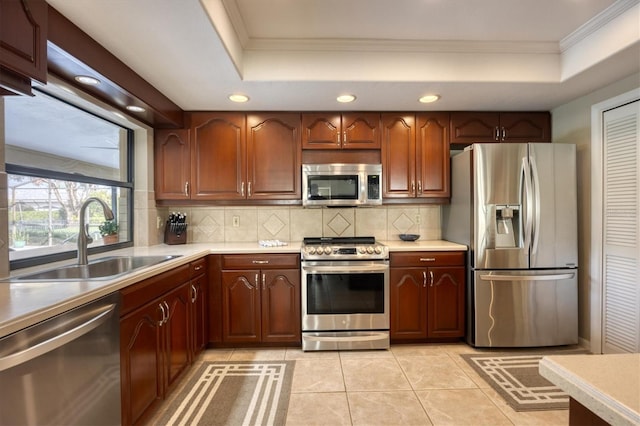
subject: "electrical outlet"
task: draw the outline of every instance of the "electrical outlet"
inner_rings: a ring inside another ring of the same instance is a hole
[[[415,219],[415,223],[418,225],[422,224],[421,223],[421,217],[419,213],[417,215],[416,213]]]
[[[232,226],[236,228],[240,226],[240,220],[239,216],[233,216],[232,219]]]

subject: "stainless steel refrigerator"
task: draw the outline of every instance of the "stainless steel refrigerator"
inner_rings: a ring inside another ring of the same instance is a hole
[[[576,153],[574,144],[532,143],[526,144],[496,143],[492,144],[475,144],[452,158],[451,172],[452,192],[451,203],[443,208],[443,238],[468,246],[467,303],[467,324],[466,336],[468,343],[480,347],[530,347],[578,344],[577,246]]]

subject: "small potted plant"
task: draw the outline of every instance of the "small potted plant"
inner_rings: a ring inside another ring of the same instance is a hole
[[[98,228],[101,235],[105,244],[112,244],[118,242],[118,223],[114,220],[109,220],[102,223]]]

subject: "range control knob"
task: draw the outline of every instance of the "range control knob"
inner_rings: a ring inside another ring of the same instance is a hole
[[[312,255],[315,254],[316,250],[315,247],[311,246],[307,247],[306,246],[305,250],[308,254]]]
[[[324,253],[328,255],[332,253],[332,248],[330,246],[326,246],[324,249]]]
[[[376,254],[381,254],[382,252],[382,247],[380,246],[375,246],[375,250],[374,248]]]
[[[364,247],[360,246],[359,248],[358,246],[358,253],[360,254],[364,254],[366,251]]]
[[[368,254],[373,254],[374,250],[372,246],[368,246],[367,249],[366,248]]]

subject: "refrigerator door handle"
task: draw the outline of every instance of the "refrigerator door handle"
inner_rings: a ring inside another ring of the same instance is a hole
[[[525,185],[521,185],[522,196],[526,204],[524,214],[524,226],[525,230],[524,239],[524,248],[528,250],[531,246],[532,230],[532,203],[533,205],[531,182],[531,170],[527,157],[522,158],[521,177]]]
[[[558,280],[573,279],[575,276],[575,272],[569,273],[552,274],[542,275],[492,275],[490,274],[480,275],[480,279],[487,281],[553,281]]]
[[[540,186],[537,166],[535,160],[535,156],[530,158],[533,193],[532,192],[533,202],[532,208],[534,211],[533,215],[534,219],[534,223],[532,225],[532,254],[537,252],[539,239],[540,221],[541,212],[540,209]]]

